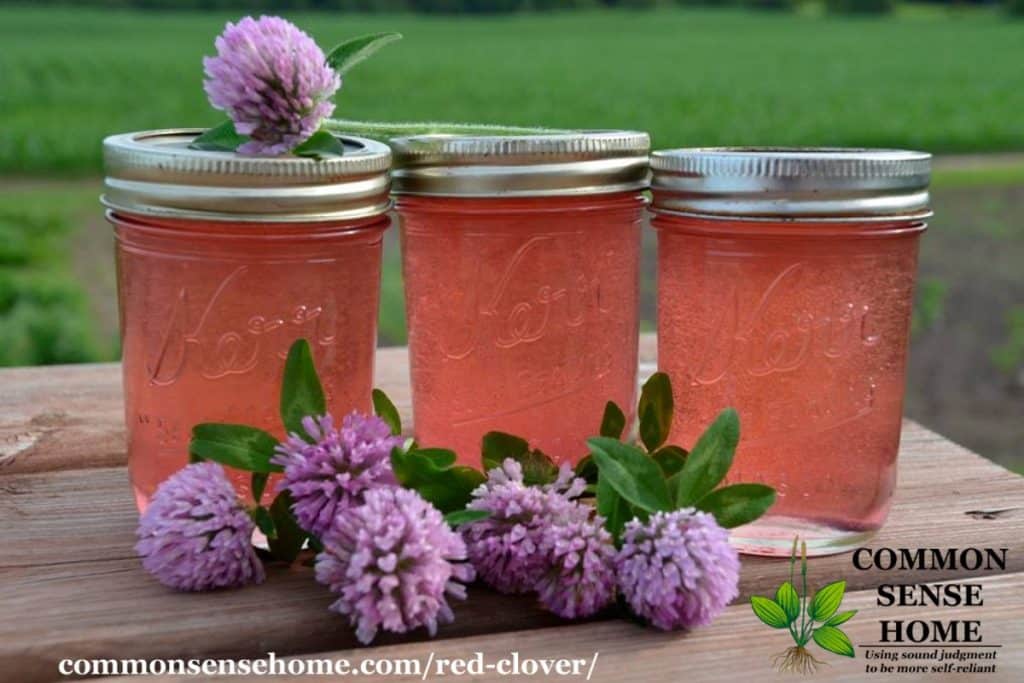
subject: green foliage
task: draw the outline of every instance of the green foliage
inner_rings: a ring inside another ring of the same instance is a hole
[[[935,278],[923,278],[918,282],[911,322],[911,334],[915,336],[934,328],[942,319],[945,309],[945,303],[948,292],[948,285],[942,280]]]
[[[743,483],[717,488],[730,468],[739,439],[739,418],[735,410],[729,408],[723,411],[698,440],[691,452],[672,444],[664,445],[671,431],[674,405],[670,377],[664,373],[655,373],[643,386],[636,413],[641,415],[639,432],[646,451],[638,445],[623,443],[612,434],[623,432],[619,424],[622,411],[612,401],[607,404],[602,421],[602,435],[587,440],[591,453],[577,465],[576,472],[596,490],[598,512],[606,519],[606,528],[618,540],[625,522],[634,517],[644,520],[653,512],[669,511],[691,506],[713,515],[722,527],[731,528],[752,522],[767,512],[777,499],[773,488],[761,484]]]
[[[626,425],[626,418],[622,410],[612,401],[607,401],[600,427],[600,435],[617,439],[621,438]]]
[[[696,503],[713,490],[723,480],[731,465],[739,438],[739,417],[734,409],[729,408],[722,412],[698,440],[688,455],[682,470],[670,480],[675,502],[680,506],[688,506]]]
[[[752,596],[751,601],[752,608],[755,614],[763,623],[774,628],[786,628],[791,622],[783,608],[773,600],[762,596]]]
[[[484,476],[478,470],[464,466],[455,465],[455,453],[445,449],[429,449],[414,447],[409,449],[396,448],[392,454],[392,464],[397,480],[404,486],[415,490],[427,500],[444,513],[448,513],[463,509],[469,501],[472,490],[484,482]]]
[[[638,448],[607,437],[595,437],[588,440],[594,460],[600,470],[600,479],[607,479],[612,488],[623,498],[633,506],[647,512],[668,511],[672,509],[672,502],[664,475],[657,463],[644,452]]]
[[[649,452],[653,452],[665,442],[670,433],[674,408],[674,402],[669,377],[664,373],[659,372],[652,375],[643,385],[637,409],[637,414],[640,420],[640,425],[639,429],[641,440]]]
[[[836,14],[845,14],[874,15],[891,13],[895,6],[894,0],[825,0],[825,5],[828,12]]]
[[[191,149],[205,151],[232,152],[249,140],[248,136],[238,134],[232,121],[226,120],[215,126],[211,127],[194,139],[189,145]]]
[[[244,425],[213,423],[202,423],[194,426],[189,450],[194,459],[209,460],[231,467],[255,473],[281,472],[282,468],[270,462],[278,441],[266,431]]]
[[[762,484],[748,483],[728,486],[717,489],[701,497],[696,503],[697,509],[714,514],[717,522],[724,528],[734,528],[751,522],[762,516],[775,502],[776,494],[772,488]]]
[[[798,4],[797,0],[740,0],[744,6],[759,10],[778,10],[787,11],[795,9]]]
[[[644,13],[603,9],[491,17],[462,16],[441,21],[414,15],[286,14],[328,49],[342,36],[394,30],[406,37],[363,63],[338,93],[337,117],[376,120],[442,120],[578,128],[630,127],[651,132],[655,148],[689,145],[812,144],[923,148],[934,152],[1024,149],[1024,131],[1017,112],[1024,111],[1024,81],[1019,67],[1020,26],[993,13],[965,12],[953,19],[941,14],[927,21],[896,15],[865,30],[863,23],[833,16],[712,9],[693,11],[672,7]],[[213,53],[213,39],[239,11],[220,13],[102,11],[65,5],[59,9],[25,6],[0,8],[0,124],[0,173],[100,174],[100,138],[116,132],[184,125],[215,125],[224,117],[210,107],[203,92],[201,57]],[[759,102],[758,116],[750,116],[749,102]],[[978,78],[978,64],[986,64],[984,78]],[[899,59],[888,47],[901,45]]]
[[[797,654],[801,659],[807,655],[803,647],[812,639],[821,648],[836,654],[849,657],[855,657],[854,648],[849,638],[838,626],[848,621],[856,614],[857,610],[837,612],[845,593],[846,581],[837,581],[825,585],[812,596],[808,593],[806,543],[801,545],[800,566],[801,585],[798,589],[794,582],[794,573],[797,556],[798,539],[794,539],[790,563],[790,580],[781,584],[773,598],[762,596],[752,596],[750,602],[754,614],[765,624],[776,629],[787,628],[797,647],[786,652],[790,655]],[[785,663],[782,668],[786,669],[790,665]]]
[[[835,614],[842,600],[845,591],[846,581],[838,581],[829,584],[818,590],[811,602],[808,613],[813,620],[822,622],[826,621]]]
[[[398,410],[386,393],[379,389],[374,388],[372,392],[372,401],[375,414],[383,420],[389,427],[393,435],[400,435],[402,432],[402,427],[400,415]]]
[[[493,431],[484,435],[482,439],[482,468],[485,472],[501,466],[504,460],[509,458],[520,464],[523,474],[524,483],[528,485],[546,485],[556,480],[558,473],[558,468],[550,458],[541,451],[530,448],[527,441],[519,437],[501,432]]]
[[[842,631],[835,627],[826,625],[816,629],[813,633],[814,642],[824,649],[839,655],[850,657],[854,657],[854,648],[848,636]]]
[[[1006,10],[1011,17],[1024,18],[1024,0],[1006,0]]]
[[[342,75],[371,56],[377,51],[388,44],[401,39],[403,35],[393,32],[386,32],[366,35],[346,40],[332,49],[327,55],[327,63],[338,73]]]
[[[303,338],[293,343],[287,355],[280,394],[280,413],[286,432],[299,434],[305,438],[310,439],[302,423],[303,419],[308,416],[321,416],[327,412],[325,395],[315,367],[308,341]]]
[[[290,564],[297,558],[308,536],[299,526],[292,512],[292,502],[290,493],[284,489],[275,498],[269,509],[269,514],[273,524],[273,534],[268,535],[268,547],[273,557],[279,560]]]
[[[68,276],[69,260],[66,244],[71,232],[71,225],[59,207],[25,209],[0,207],[0,366],[33,365],[84,362],[98,359],[100,353],[96,341],[87,299],[75,281]]]
[[[1011,377],[1015,377],[1020,372],[1024,371],[1024,306],[1014,306],[1006,315],[1008,334],[1005,342],[990,351],[990,357],[993,364],[1002,372]]]
[[[444,516],[445,522],[452,527],[474,522],[488,517],[490,513],[486,511],[480,510],[461,509],[449,513]]]

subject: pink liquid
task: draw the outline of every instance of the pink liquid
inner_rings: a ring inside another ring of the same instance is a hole
[[[402,219],[403,256],[416,436],[421,444],[454,448],[463,464],[480,467],[480,444],[485,432],[498,430],[520,435],[557,460],[575,463],[586,454],[585,438],[597,434],[606,400],[614,400],[628,412],[635,402],[638,334],[638,264],[642,198],[635,192],[573,198],[469,199],[399,197],[398,209]]]
[[[139,509],[143,510],[158,484],[187,463],[191,427],[199,422],[241,423],[263,428],[280,438],[284,435],[279,415],[279,394],[285,357],[291,344],[300,337],[309,340],[332,413],[340,416],[354,409],[369,410],[376,336],[382,234],[388,219],[381,217],[354,222],[308,225],[276,225],[144,219],[110,213],[116,236],[129,471]],[[248,496],[250,474],[232,471],[233,483]],[[273,497],[273,483],[263,497]]]
[[[831,554],[860,544],[885,522],[896,481],[896,459],[900,435],[909,324],[921,223],[784,223],[713,221],[661,214],[653,222],[659,233],[659,367],[673,379],[677,411],[671,441],[689,448],[722,408],[734,406],[741,417],[741,438],[729,482],[762,482],[776,487],[779,500],[766,517],[732,533],[741,550],[762,554],[788,555],[795,534],[806,540],[810,553]]]

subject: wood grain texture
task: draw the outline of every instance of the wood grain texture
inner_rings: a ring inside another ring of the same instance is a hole
[[[0,527],[3,531],[0,559],[0,587],[5,617],[0,625],[0,679],[30,682],[54,679],[58,660],[67,657],[180,657],[203,656],[257,657],[270,650],[281,656],[342,650],[356,646],[349,626],[327,610],[332,596],[314,582],[309,567],[271,567],[266,585],[202,595],[181,595],[164,589],[142,571],[133,551],[136,514],[125,468],[119,366],[112,365],[0,370]],[[913,423],[905,424],[900,455],[900,479],[890,520],[871,546],[1008,547],[1009,572],[1024,572],[1024,480]],[[563,634],[577,645],[608,642],[609,652],[665,652],[674,657],[689,656],[691,639],[652,633],[620,621],[570,626],[539,609],[530,599],[501,596],[475,585],[468,602],[456,606],[456,623],[440,629],[440,640],[541,629],[536,632],[464,641],[506,643],[527,637],[557,648]],[[852,572],[849,555],[813,559],[813,571],[820,576],[846,576],[850,590],[870,589],[882,582],[932,581],[971,574],[961,570]],[[392,396],[408,424],[410,415],[406,350],[386,349],[378,351],[376,382]],[[788,571],[786,561],[744,558],[740,595],[772,592]],[[721,644],[720,658],[731,641],[718,626],[693,642]],[[641,356],[650,372],[655,340],[643,337]],[[402,638],[391,636],[379,639],[381,645],[422,641],[423,633]],[[664,662],[651,664],[654,677],[679,672]],[[705,671],[716,670],[709,657]]]
[[[124,412],[120,364],[84,364],[78,365],[0,369],[0,475],[122,465],[126,463],[124,443]],[[406,348],[383,348],[377,350],[375,366],[375,385],[387,392],[398,407],[407,428],[412,422],[411,398],[408,376],[408,352]],[[653,371],[656,345],[655,335],[647,334],[640,339],[640,357],[648,374]]]
[[[0,626],[0,671],[18,672],[18,681],[48,680],[62,657],[130,656],[134,657],[207,656],[253,656],[272,650],[282,656],[355,647],[351,630],[327,609],[331,596],[313,581],[310,568],[272,568],[265,586],[201,595],[180,595],[164,589],[142,571],[132,549],[136,515],[123,467],[0,475],[0,528],[4,528],[4,551],[0,558],[0,594],[4,595],[4,619]],[[901,453],[901,479],[890,520],[871,546],[1008,546],[1008,572],[1024,572],[1024,480],[914,424],[907,423]],[[456,622],[439,630],[440,639],[557,626],[564,623],[540,610],[530,599],[501,596],[475,585],[467,602],[456,606]],[[977,574],[960,570],[932,571],[852,572],[849,554],[813,559],[813,571],[820,576],[846,576],[850,590],[872,588],[884,581],[899,583]],[[740,596],[773,592],[789,571],[785,561],[748,557],[743,560]],[[404,638],[381,638],[382,644],[422,640],[422,633]],[[1009,511],[985,516],[977,511]],[[273,611],[272,625],[263,618]]]
[[[662,633],[622,620],[566,626],[540,631],[534,630],[384,647],[364,648],[317,654],[316,658],[344,659],[353,667],[368,659],[414,660],[420,671],[432,668],[432,675],[399,675],[386,677],[388,681],[463,680],[436,674],[440,659],[470,659],[482,653],[484,663],[494,663],[517,652],[521,659],[571,658],[585,660],[584,673],[597,652],[591,682],[642,681],[646,683],[678,683],[682,681],[795,681],[800,676],[776,674],[771,667],[772,658],[791,644],[787,633],[772,630],[758,622],[746,604],[734,604],[710,626],[690,632]],[[1024,631],[1024,574],[1010,574],[981,580],[984,606],[941,609],[914,607],[882,609],[875,606],[877,592],[868,590],[846,594],[842,608],[861,611],[842,627],[857,647],[857,656],[851,659],[830,655],[811,645],[814,656],[828,664],[807,680],[841,682],[904,680],[1017,682],[1024,679]],[[879,661],[865,659],[865,650],[880,639],[879,619],[933,619],[940,615],[943,620],[964,619],[981,621],[980,631],[986,644],[1001,644],[994,661],[996,672],[969,677],[959,673],[916,675],[865,674],[865,665]],[[145,678],[156,683],[179,683],[195,679],[170,676]],[[489,671],[465,680],[486,681],[510,680]],[[287,677],[238,677],[229,680],[284,681]],[[586,680],[582,677],[565,677],[560,680]]]

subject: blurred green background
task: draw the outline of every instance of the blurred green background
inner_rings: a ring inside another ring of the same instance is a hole
[[[251,12],[281,12],[327,47],[356,34],[398,30],[406,36],[346,77],[335,116],[355,119],[464,121],[580,128],[627,127],[651,132],[655,147],[723,145],[903,146],[936,152],[935,218],[923,241],[906,409],[910,416],[1012,468],[1024,467],[1024,214],[1024,1],[895,3],[888,0],[615,0],[95,0],[91,2],[12,4],[0,0],[0,366],[117,359],[117,313],[110,231],[99,208],[100,140],[107,134],[139,129],[210,124],[221,120],[202,94],[202,61],[225,22]],[[381,312],[381,344],[401,344],[406,337],[396,235],[389,230]],[[645,329],[654,329],[654,241],[646,232],[643,309]]]

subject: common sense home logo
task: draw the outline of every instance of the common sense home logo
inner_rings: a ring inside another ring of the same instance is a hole
[[[801,543],[801,591],[797,591],[794,583],[797,543],[795,538],[790,561],[790,579],[779,586],[774,597],[752,596],[751,605],[756,617],[772,628],[788,630],[795,644],[774,657],[773,664],[777,671],[805,674],[813,673],[826,662],[816,659],[806,647],[811,640],[818,646],[831,653],[854,658],[854,647],[849,638],[839,627],[855,615],[857,610],[839,611],[845,591],[846,581],[838,581],[826,584],[810,597],[807,582],[806,543]]]

